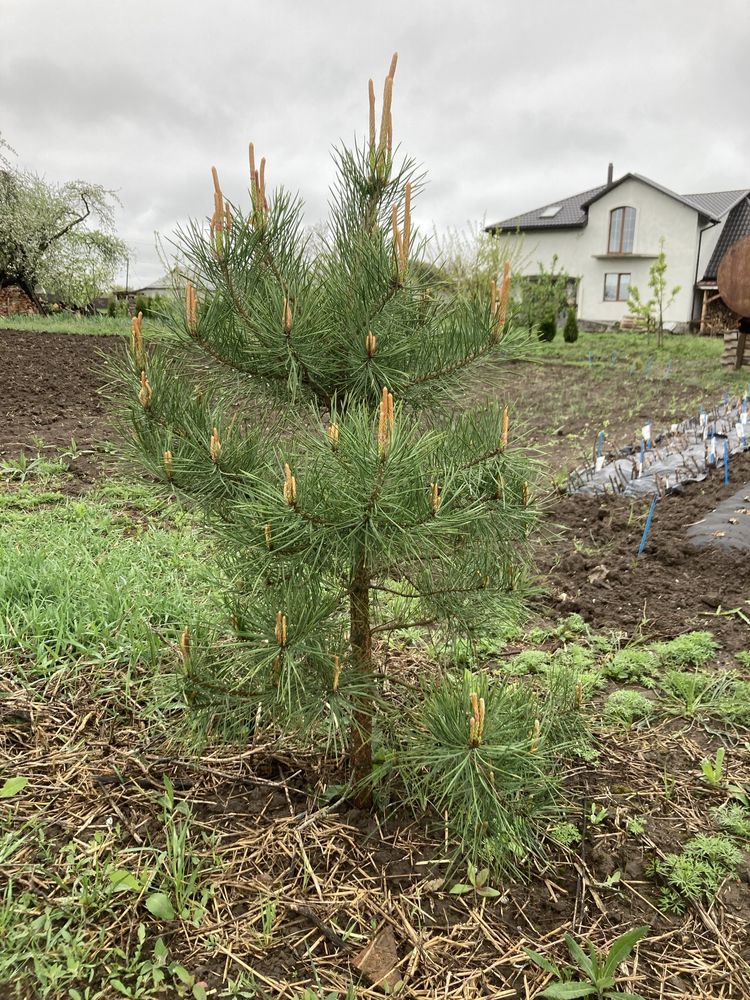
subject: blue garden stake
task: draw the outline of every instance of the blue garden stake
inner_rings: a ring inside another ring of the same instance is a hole
[[[613,351],[611,355],[611,362],[614,367],[617,363],[618,357],[618,353],[617,351]]]
[[[646,426],[648,429],[647,447],[649,451],[653,449],[652,435],[651,430],[652,432],[652,425],[650,421]]]
[[[714,425],[711,425],[708,430],[708,439],[709,443],[708,448],[708,464],[713,467],[716,463],[715,448]]]
[[[593,356],[591,350],[588,354],[588,361],[589,367],[592,367],[593,363]],[[750,390],[750,383],[748,387]]]
[[[729,472],[729,445],[728,440],[725,439],[724,444],[724,484],[728,485],[730,481]]]
[[[597,438],[596,452],[597,458],[601,456],[603,452],[604,431],[599,431]]]
[[[641,557],[644,551],[653,516],[658,499],[658,494],[655,494],[652,500],[648,515],[646,521],[642,537],[638,551],[637,556],[639,559]]]
[[[665,371],[665,376],[666,378],[670,378],[672,374],[672,362],[670,358]]]
[[[724,396],[724,403],[726,407],[729,403],[729,395],[728,391],[725,391]]]

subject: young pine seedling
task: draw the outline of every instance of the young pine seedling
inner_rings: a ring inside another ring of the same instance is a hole
[[[452,886],[450,890],[450,894],[457,895],[462,895],[473,891],[479,896],[487,898],[493,898],[500,895],[500,891],[489,886],[487,882],[489,875],[489,868],[478,869],[473,863],[469,862],[467,869],[467,873],[468,883],[458,883]]]
[[[587,943],[588,955],[570,935],[566,934],[565,939],[571,958],[584,977],[572,981],[567,970],[563,970],[538,953],[528,948],[524,949],[529,958],[539,967],[558,980],[541,992],[539,996],[555,1000],[574,1000],[578,998],[591,997],[611,999],[644,1000],[639,995],[615,990],[619,977],[618,972],[620,964],[628,958],[636,945],[649,931],[649,926],[639,926],[625,933],[616,939],[606,954],[599,954],[591,943]]]

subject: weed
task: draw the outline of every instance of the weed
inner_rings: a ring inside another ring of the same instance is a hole
[[[468,883],[457,883],[453,885],[449,891],[451,895],[462,895],[473,891],[477,896],[492,898],[500,895],[500,891],[488,885],[489,872],[489,868],[478,869],[473,863],[469,862],[467,866],[467,873]]]
[[[632,817],[627,820],[626,827],[627,832],[632,836],[640,836],[646,832],[646,821],[641,817]]]
[[[725,749],[722,745],[717,751],[714,760],[707,758],[701,761],[700,765],[702,774],[707,783],[714,787],[718,787],[722,784],[724,775],[724,767]]]
[[[590,825],[594,826],[598,825],[604,821],[609,813],[608,809],[603,806],[599,806],[595,803],[591,803],[588,817],[588,821]]]
[[[570,972],[559,967],[538,953],[528,948],[524,949],[529,958],[541,969],[555,977],[557,982],[543,990],[539,995],[554,1000],[590,996],[615,1000],[624,995],[613,988],[618,984],[618,968],[630,955],[636,945],[649,931],[649,926],[639,926],[625,933],[616,939],[606,954],[599,953],[590,942],[587,946],[588,955],[583,949],[569,934],[565,934],[565,941],[571,958],[577,967],[575,973],[584,977],[572,981]],[[632,1000],[644,1000],[636,994],[624,994]]]
[[[721,701],[718,710],[720,717],[725,720],[742,726],[750,726],[750,682],[734,680],[731,688]]]
[[[164,892],[154,894],[149,900],[159,897],[149,908],[153,914],[167,920],[177,915],[199,927],[212,890],[205,884],[207,875],[205,866],[194,851],[191,842],[191,825],[192,811],[187,801],[176,802],[173,785],[168,776],[164,775],[165,794],[162,798],[162,812],[165,848],[157,857],[156,865]]]
[[[730,675],[715,675],[705,672],[686,672],[671,670],[664,675],[662,686],[666,699],[667,708],[671,713],[691,718],[713,716],[720,716],[728,694],[733,690],[733,680]]]
[[[708,663],[713,657],[719,645],[714,641],[712,633],[705,631],[693,631],[680,636],[668,642],[656,643],[649,647],[658,658],[660,666],[670,669],[679,669],[687,666],[700,667]]]
[[[712,815],[718,827],[730,834],[745,839],[750,839],[750,809],[738,802],[729,802],[712,810]]]
[[[581,836],[580,832],[576,826],[569,822],[561,822],[552,827],[549,832],[550,838],[556,843],[564,847],[571,847],[581,842]]]
[[[542,672],[549,666],[551,659],[549,654],[540,650],[533,650],[529,649],[522,652],[513,657],[504,668],[503,672],[515,676],[523,676],[529,674],[537,674]]]
[[[615,653],[603,666],[603,673],[609,679],[622,684],[637,684],[647,687],[652,687],[658,671],[658,659],[654,654],[646,650],[633,648],[625,648]]]
[[[735,657],[742,667],[746,669],[750,669],[750,651],[743,651],[735,653]]]
[[[646,721],[653,715],[654,705],[652,701],[640,692],[628,690],[614,691],[606,700],[603,712],[604,721],[611,725],[617,725],[629,729],[636,723]]]
[[[652,861],[646,871],[664,884],[660,894],[660,905],[666,912],[684,913],[686,901],[700,900],[709,901],[714,899],[724,879],[736,877],[736,869],[742,858],[742,853],[727,836],[698,834],[687,842],[680,853],[669,853],[665,858]]]

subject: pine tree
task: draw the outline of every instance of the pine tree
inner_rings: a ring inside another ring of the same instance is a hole
[[[171,337],[152,346],[136,317],[129,358],[121,373],[130,436],[139,457],[170,491],[203,508],[206,525],[223,540],[226,593],[238,639],[230,695],[268,702],[277,717],[348,739],[352,776],[359,804],[366,804],[372,761],[373,719],[380,700],[376,649],[381,638],[411,626],[436,624],[463,636],[515,614],[526,588],[527,538],[534,516],[529,494],[529,465],[522,451],[510,449],[509,411],[499,401],[468,409],[462,401],[469,380],[523,354],[527,337],[508,323],[509,271],[490,287],[457,296],[448,292],[432,268],[422,266],[424,245],[412,220],[412,202],[423,180],[412,161],[394,154],[391,105],[396,55],[385,82],[378,130],[373,83],[369,82],[369,135],[364,143],[334,151],[337,173],[326,234],[313,244],[302,228],[301,201],[282,190],[268,193],[265,158],[258,163],[250,144],[250,206],[247,212],[226,199],[214,168],[214,211],[209,225],[193,221],[179,235],[188,281],[185,306],[173,311]],[[211,683],[221,688],[220,666]]]
[[[569,306],[563,332],[563,338],[566,343],[573,343],[577,341],[579,333],[575,309]]]

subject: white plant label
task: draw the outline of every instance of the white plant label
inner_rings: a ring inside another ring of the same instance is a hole
[[[605,455],[599,455],[596,459],[595,468],[597,472],[601,471],[605,463]]]
[[[716,439],[712,437],[709,439],[708,450],[710,457],[715,458],[716,452]]]
[[[701,413],[700,416],[700,425],[704,427],[707,426],[708,421],[708,417],[707,413]]]
[[[743,424],[747,424],[748,420],[748,416],[747,411],[742,411],[740,414],[740,422]]]
[[[651,423],[642,426],[642,436],[644,441],[649,442],[651,439]]]
[[[736,431],[738,438],[742,439],[745,437],[746,429],[745,423],[738,422],[736,425]]]

